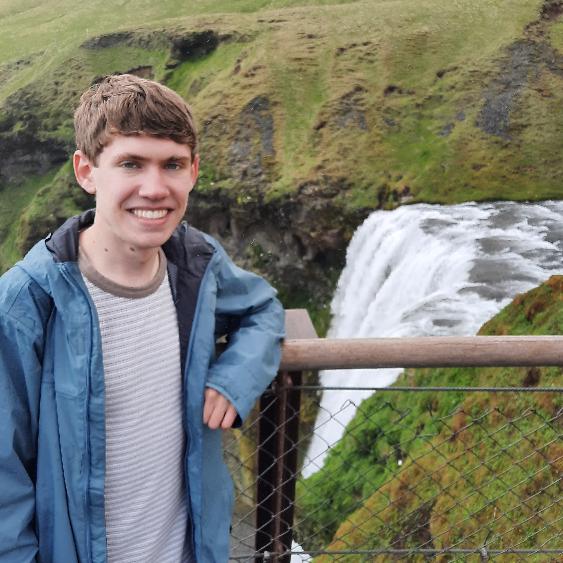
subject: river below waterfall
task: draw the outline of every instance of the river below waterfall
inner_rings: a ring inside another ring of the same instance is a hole
[[[483,323],[492,317],[513,299],[515,295],[537,286],[552,274],[563,273],[563,201],[527,204],[508,202],[440,206],[424,204],[401,207],[392,211],[376,211],[358,228],[348,248],[346,265],[341,275],[332,304],[333,320],[328,338],[343,338],[430,336],[473,336]],[[303,476],[307,477],[321,467],[328,448],[340,439],[358,404],[373,392],[353,390],[324,391],[313,437],[303,467]],[[325,387],[383,387],[394,382],[402,369],[327,371],[321,373],[321,384]]]

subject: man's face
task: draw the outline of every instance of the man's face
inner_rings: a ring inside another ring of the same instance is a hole
[[[96,216],[93,228],[100,243],[118,253],[150,250],[159,248],[170,236],[183,217],[187,207],[188,197],[197,179],[199,162],[198,157],[193,158],[189,147],[172,140],[145,135],[124,136],[116,134],[98,156],[97,166],[93,164],[80,150],[74,154],[74,166],[78,182],[88,192],[96,195]]]

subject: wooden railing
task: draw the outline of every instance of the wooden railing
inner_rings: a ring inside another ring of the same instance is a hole
[[[499,366],[563,366],[563,336],[476,336],[470,337],[374,338],[370,339],[288,339],[284,345],[281,369],[287,371],[329,369],[380,368],[399,367],[458,367]]]

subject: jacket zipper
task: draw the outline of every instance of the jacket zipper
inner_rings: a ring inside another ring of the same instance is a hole
[[[86,381],[84,419],[85,435],[86,439],[85,450],[85,490],[83,496],[85,523],[85,539],[87,559],[87,563],[92,563],[91,537],[90,526],[89,501],[88,497],[89,493],[90,475],[90,461],[91,457],[90,444],[89,410],[90,402],[91,376],[92,368],[91,364],[93,356],[92,348],[93,346],[93,338],[88,339],[90,347],[88,353],[89,360],[88,371],[88,375]],[[88,309],[90,313],[90,334],[93,335],[93,322],[92,315],[95,309],[90,301],[89,294],[66,268],[65,264],[61,264],[61,268],[71,283],[77,287],[88,302]]]
[[[186,450],[184,458],[184,472],[186,484],[186,499],[188,504],[191,529],[191,542],[194,556],[197,562],[197,556],[195,538],[195,530],[192,507],[190,497],[190,491],[187,461],[188,463],[188,454],[191,442],[190,428],[187,419],[187,390],[188,370],[194,336],[196,332],[194,328],[199,317],[201,305],[201,293],[205,283],[214,258],[216,253],[214,252],[206,267],[200,283],[192,325],[190,334],[190,338],[186,352],[186,357],[185,368],[183,376],[183,416],[185,421],[185,425],[187,438]]]

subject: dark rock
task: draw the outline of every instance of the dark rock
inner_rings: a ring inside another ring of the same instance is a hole
[[[342,97],[339,102],[339,106],[336,117],[336,124],[338,128],[349,128],[353,127],[366,131],[368,128],[364,109],[366,89],[360,86],[356,86],[353,90]]]
[[[37,58],[43,54],[43,52],[39,52],[32,55],[26,58],[18,59],[18,60],[6,63],[0,65],[0,82],[3,83],[7,82],[13,75],[21,70],[26,67],[32,64]]]
[[[195,78],[190,85],[188,90],[188,94],[189,98],[193,98],[194,97],[202,90],[205,85],[205,79],[203,78]]]
[[[459,68],[456,66],[452,66],[454,67],[450,67],[443,69],[441,69],[436,72],[436,78],[441,79],[448,73],[456,71]]]
[[[487,133],[504,138],[509,138],[510,120],[510,114],[513,109],[517,97],[527,83],[531,75],[537,74],[546,54],[544,45],[530,40],[518,40],[508,48],[507,56],[499,63],[500,71],[484,92],[485,102],[478,116],[476,125]]]
[[[90,38],[81,44],[81,48],[92,50],[107,48],[122,44],[127,43],[134,37],[134,33],[129,31],[125,32],[119,32],[106,34]]]
[[[69,147],[65,143],[53,141],[41,141],[30,135],[21,134],[8,137],[0,137],[0,153],[2,157],[0,161],[0,186],[8,184],[20,183],[32,175],[42,175],[63,164],[67,159],[69,152]]]
[[[399,86],[391,84],[392,85],[389,85],[385,88],[383,93],[385,97],[395,93],[397,94],[401,94],[404,92],[403,91]]]
[[[383,208],[383,207],[388,200],[389,199],[390,191],[389,187],[387,184],[383,184],[378,187],[377,192],[377,207],[379,208]]]
[[[450,122],[443,126],[441,130],[438,132],[438,136],[445,137],[450,135],[454,128],[454,124]]]
[[[164,48],[171,43],[173,35],[166,31],[160,30],[152,31],[127,31],[105,34],[87,39],[80,47],[84,49],[93,50],[97,50],[119,46],[131,46],[145,49]]]
[[[258,19],[257,21],[260,23],[287,23],[287,20],[281,19]]]
[[[556,20],[559,16],[563,14],[563,0],[546,0],[543,5],[540,11],[540,18],[543,20],[552,21]]]
[[[302,184],[298,189],[298,194],[309,197],[313,196],[316,198],[322,198],[329,199],[337,196],[342,190],[341,186],[335,183],[319,182],[314,182],[310,181]]]
[[[80,94],[90,83],[89,77],[85,76],[80,62],[75,59],[70,59],[56,70],[53,81],[32,83],[11,95],[4,101],[0,114],[0,186],[17,185],[33,176],[40,176],[59,168],[67,159],[75,145],[69,133],[72,129],[72,113]],[[61,84],[69,85],[62,90]]]
[[[41,100],[33,90],[27,89],[15,93],[6,100],[0,119],[0,186],[12,183],[19,183],[32,175],[42,175],[65,162],[71,148],[68,142],[53,137],[46,138],[45,116],[41,114]]]
[[[322,129],[327,125],[327,121],[325,120],[321,120],[314,126],[314,130],[317,131],[321,130]]]
[[[266,96],[260,95],[251,100],[240,113],[234,138],[231,144],[229,157],[231,176],[240,182],[257,187],[263,185],[272,178],[272,169],[275,159],[275,151],[273,142],[274,136],[274,123],[270,101]]]
[[[131,74],[137,76],[141,78],[150,79],[154,79],[154,70],[152,66],[147,65],[135,67],[126,71],[126,74]]]
[[[272,281],[287,294],[315,295],[328,300],[333,289],[330,272],[339,272],[344,264],[347,245],[355,229],[370,211],[366,209],[346,214],[338,202],[339,194],[350,187],[341,179],[325,178],[322,184],[305,183],[297,194],[266,203],[258,194],[251,195],[242,203],[232,191],[216,189],[194,194],[190,201],[188,216],[191,224],[208,232],[221,241],[232,257],[240,264],[258,271]]]
[[[541,372],[539,368],[535,367],[531,367],[526,370],[526,375],[522,383],[522,387],[532,387],[537,386],[540,380]]]
[[[200,58],[214,51],[219,44],[219,36],[213,29],[200,32],[195,32],[178,36],[172,38],[171,56],[173,60],[182,62],[188,60],[192,60]]]
[[[547,68],[553,73],[563,78],[563,55],[558,51],[554,49],[550,49],[546,56],[545,61]]]
[[[251,67],[243,74],[245,78],[250,78],[254,77],[262,70],[266,68],[264,65],[261,65],[257,64],[259,65],[254,65]]]
[[[548,24],[563,13],[563,0],[545,0],[540,11],[539,18],[535,21],[529,23],[525,29],[525,38],[517,41],[510,45],[506,51],[506,56],[499,61],[499,71],[484,90],[484,104],[476,120],[476,125],[487,133],[506,139],[510,139],[510,114],[515,108],[518,96],[525,86],[538,75],[543,67],[563,78],[563,55],[551,46],[548,41]]]

